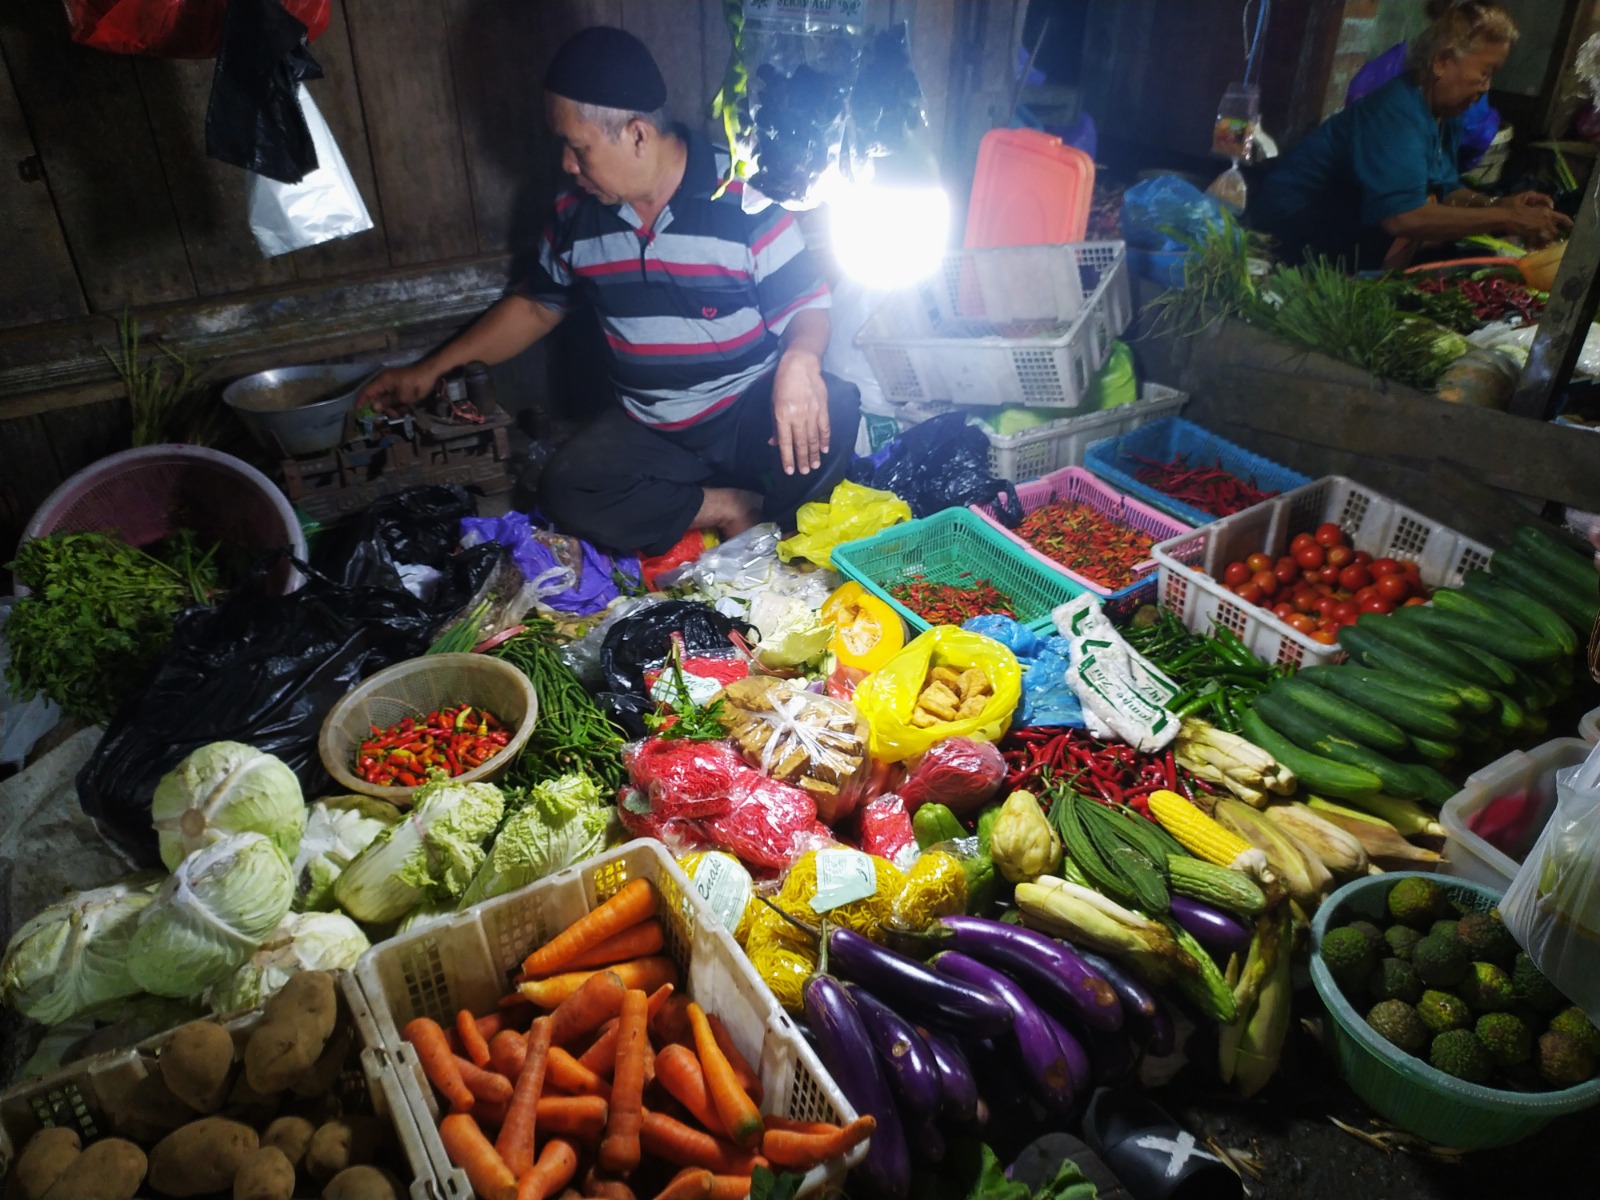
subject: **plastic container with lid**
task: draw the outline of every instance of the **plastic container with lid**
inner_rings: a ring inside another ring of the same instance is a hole
[[[1085,240],[1095,180],[1095,163],[1090,156],[1053,135],[1030,129],[993,129],[981,141],[970,198],[963,247],[969,249],[1079,242]]]
[[[1469,776],[1462,790],[1443,805],[1440,819],[1447,832],[1439,869],[1443,872],[1503,890],[1509,884],[1544,829],[1556,804],[1555,772],[1582,762],[1592,746],[1581,738],[1559,738],[1525,751],[1513,751]],[[1484,828],[1485,813],[1497,800],[1504,804],[1503,812],[1486,815],[1502,832],[1491,839],[1473,830]]]

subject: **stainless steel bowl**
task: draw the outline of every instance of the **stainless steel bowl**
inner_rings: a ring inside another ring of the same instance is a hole
[[[352,411],[362,387],[382,369],[377,363],[316,364],[267,370],[234,381],[223,388],[222,397],[256,439],[269,451],[291,456],[316,454],[332,449],[340,443],[347,415]]]

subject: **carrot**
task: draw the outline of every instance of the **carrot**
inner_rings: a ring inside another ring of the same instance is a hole
[[[575,1173],[578,1161],[576,1148],[561,1138],[553,1138],[547,1141],[532,1168],[520,1177],[515,1192],[515,1200],[547,1200],[563,1189]]]
[[[463,1056],[479,1067],[486,1067],[489,1062],[489,1050],[486,1038],[480,1031],[475,1018],[469,1009],[461,1009],[456,1015],[455,1030],[463,1050]]]
[[[471,1114],[485,1132],[491,1129],[497,1130],[503,1125],[509,1101],[492,1101],[477,1100]]]
[[[744,1200],[751,1194],[752,1178],[747,1175],[713,1175],[712,1182],[708,1200]]]
[[[538,1103],[538,1128],[542,1130],[587,1142],[596,1141],[601,1137],[607,1125],[609,1106],[607,1101],[595,1096],[564,1097],[560,1096],[543,1096]]]
[[[453,1113],[444,1117],[439,1130],[441,1141],[452,1164],[465,1171],[474,1190],[482,1200],[515,1200],[517,1193],[517,1178],[485,1136],[475,1120],[469,1114]]]
[[[863,1115],[842,1128],[826,1134],[799,1133],[782,1130],[769,1130],[763,1135],[762,1153],[776,1167],[805,1171],[827,1160],[844,1154],[872,1135],[877,1123],[872,1115]]]
[[[591,974],[557,1004],[550,1015],[552,1045],[566,1046],[579,1037],[593,1030],[620,1013],[627,986],[615,971],[603,970]]]
[[[762,1101],[764,1090],[759,1076],[736,1046],[724,1023],[716,1013],[707,1013],[706,1018],[719,1048],[727,1059],[737,1078],[740,1086],[748,1093],[758,1106]]]
[[[550,1021],[545,1017],[534,1021],[527,1035],[527,1051],[524,1065],[514,1087],[514,1093],[495,1144],[497,1150],[509,1167],[519,1178],[533,1167],[538,1102],[542,1091],[550,1039]]]
[[[664,982],[650,993],[647,1003],[647,1013],[649,1018],[653,1020],[657,1014],[671,998],[675,994],[676,988],[675,982]]]
[[[841,1126],[835,1123],[803,1121],[772,1115],[766,1115],[763,1120],[767,1130],[781,1130],[794,1133],[813,1134],[833,1134],[840,1130]]]
[[[651,1033],[657,1045],[678,1044],[693,1048],[693,1033],[687,1018],[687,1007],[690,1002],[686,996],[674,995],[665,1000],[659,1011],[652,1010]]]
[[[412,1044],[426,1076],[450,1103],[454,1112],[468,1113],[472,1110],[474,1097],[463,1081],[444,1029],[438,1023],[422,1016],[413,1020],[405,1026],[403,1037]]]
[[[648,879],[640,878],[629,882],[613,896],[526,957],[522,972],[529,977],[539,977],[561,970],[574,959],[600,945],[613,936],[654,916],[657,910],[658,898],[655,887]]]
[[[690,1003],[688,1014],[695,1035],[696,1051],[704,1074],[707,1092],[722,1124],[736,1144],[752,1152],[759,1147],[764,1127],[759,1109],[741,1084],[727,1056],[719,1045],[705,1013],[698,1004]]]
[[[508,996],[502,998],[496,1011],[476,1019],[478,1031],[486,1040],[491,1041],[498,1033],[508,1029],[517,1032],[525,1031],[534,1015],[534,1008],[517,993],[513,992]]]
[[[565,1092],[581,1095],[590,1095],[609,1100],[611,1092],[611,1085],[562,1048],[552,1046],[547,1059],[547,1080],[551,1086]]]
[[[664,956],[652,956],[616,964],[606,969],[617,974],[626,987],[632,987],[651,992],[666,983],[677,984],[679,976],[673,960]],[[541,1008],[553,1009],[584,985],[597,971],[575,971],[555,975],[518,985],[521,995]]]
[[[584,1195],[595,1200],[636,1200],[635,1194],[625,1182],[607,1177],[592,1165],[585,1175],[582,1187]]]
[[[640,1134],[643,1152],[677,1166],[701,1166],[718,1173],[733,1174],[749,1174],[755,1165],[763,1165],[766,1159],[742,1151],[730,1143],[647,1108],[643,1110]]]
[[[608,966],[629,960],[659,954],[665,945],[663,928],[659,920],[650,919],[620,931],[563,964],[559,970],[567,971]]]
[[[609,1077],[614,1069],[617,1021],[613,1019],[600,1026],[600,1034],[584,1052],[580,1059],[584,1066],[603,1077]],[[673,984],[667,982],[651,994],[647,1006],[648,1013],[652,1016],[666,1004],[675,990]],[[646,1080],[647,1084],[655,1078],[654,1052],[650,1050],[647,1054]]]
[[[507,1077],[479,1066],[458,1056],[456,1060],[456,1067],[465,1085],[476,1100],[495,1102],[509,1101],[513,1094],[513,1084]]]
[[[671,1179],[665,1188],[656,1195],[655,1200],[705,1200],[709,1197],[713,1179],[713,1173],[703,1168],[686,1167]]]
[[[642,990],[630,989],[626,994],[620,1017],[610,1109],[604,1138],[599,1151],[599,1162],[606,1170],[626,1176],[637,1168],[640,1159],[639,1124],[645,1081],[646,1058],[649,1053],[648,1032],[648,995]]]
[[[664,1047],[657,1055],[657,1076],[665,1090],[710,1132],[717,1136],[726,1136],[726,1131],[707,1092],[704,1075],[699,1062],[693,1051],[684,1046],[674,1044]]]
[[[525,1036],[513,1030],[506,1029],[498,1031],[489,1043],[491,1068],[500,1074],[513,1081],[520,1075],[526,1057],[527,1045]]]

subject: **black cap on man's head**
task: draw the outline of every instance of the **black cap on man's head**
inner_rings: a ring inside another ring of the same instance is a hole
[[[593,25],[572,36],[558,50],[545,75],[544,89],[580,103],[637,112],[653,112],[664,106],[667,96],[665,81],[648,48],[637,37],[619,28]]]

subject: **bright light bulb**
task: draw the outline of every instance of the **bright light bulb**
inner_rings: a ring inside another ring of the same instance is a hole
[[[909,186],[878,183],[860,183],[835,189],[830,197],[832,243],[838,262],[845,272],[872,288],[894,288],[911,284],[932,274],[938,268],[946,252],[950,218],[949,200],[943,189],[936,186]]]

